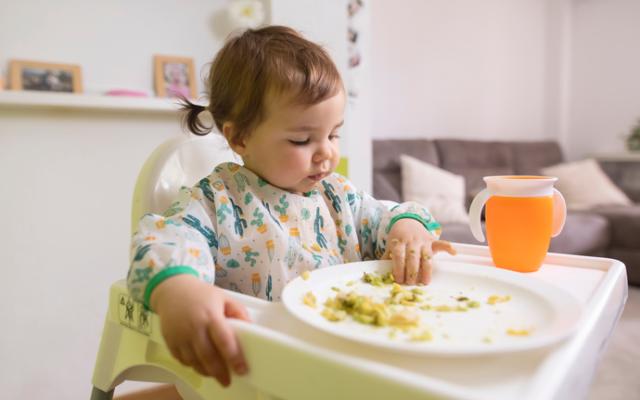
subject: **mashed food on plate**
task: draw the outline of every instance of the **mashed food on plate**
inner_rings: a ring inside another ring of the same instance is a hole
[[[394,339],[398,332],[403,332],[408,341],[431,341],[434,337],[431,331],[421,324],[419,311],[428,311],[438,313],[462,313],[481,308],[481,303],[466,296],[451,296],[450,304],[431,304],[427,301],[432,299],[426,296],[425,289],[421,288],[403,286],[395,283],[391,272],[381,275],[365,272],[362,277],[362,282],[385,291],[385,296],[378,300],[353,290],[347,289],[355,285],[356,281],[347,281],[345,290],[335,286],[331,288],[336,294],[327,298],[319,315],[332,322],[338,322],[350,318],[358,323],[375,327],[389,327],[389,338]],[[487,298],[486,303],[492,306],[510,301],[511,295],[492,295]],[[508,328],[504,333],[509,336],[529,336],[533,329],[520,329]],[[310,291],[303,296],[303,303],[311,308],[317,308],[316,296]],[[483,338],[483,343],[492,343],[491,339],[487,336]],[[448,339],[449,335],[445,333],[443,337]],[[303,279],[308,280],[308,276],[303,275]]]

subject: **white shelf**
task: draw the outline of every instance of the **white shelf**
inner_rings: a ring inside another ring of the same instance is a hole
[[[179,110],[178,99],[171,99],[147,97],[108,96],[30,91],[0,91],[0,108],[41,109],[61,109],[94,110],[148,113],[161,113],[170,114],[175,113]]]

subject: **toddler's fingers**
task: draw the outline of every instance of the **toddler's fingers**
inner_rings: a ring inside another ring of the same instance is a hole
[[[224,306],[224,313],[226,317],[231,318],[243,320],[249,322],[251,322],[250,318],[247,311],[245,307],[230,298],[226,298]]]
[[[405,283],[411,285],[416,284],[418,278],[418,274],[420,267],[420,248],[414,245],[408,244],[407,249],[405,260]]]
[[[437,240],[432,243],[432,248],[434,253],[438,252],[445,251],[451,255],[455,255],[458,253],[457,252],[450,242],[442,240]]]
[[[388,246],[385,250],[384,254],[380,257],[380,260],[387,260],[391,258],[390,256],[391,252],[389,247]]]
[[[224,387],[228,386],[230,382],[229,372],[224,360],[221,355],[217,350],[208,335],[208,332],[203,331],[194,344],[193,350],[204,370],[206,375],[216,378]]]
[[[185,365],[191,367],[199,373],[204,376],[208,375],[207,371],[199,361],[195,353],[190,345],[185,345],[178,350],[180,355],[179,360]]]
[[[393,238],[387,243],[386,248],[384,254],[379,258],[382,260],[388,259],[392,259],[393,249],[398,246],[402,244],[401,243],[398,238]]]
[[[402,243],[393,247],[391,257],[393,261],[393,266],[392,273],[396,282],[399,283],[404,283],[405,279],[405,253],[406,249],[404,243]]]
[[[248,367],[236,336],[235,333],[223,317],[214,317],[208,327],[208,332],[209,336],[222,356],[226,364],[239,375],[243,375],[248,371]]]
[[[420,260],[420,271],[418,279],[419,282],[426,285],[430,282],[431,278],[432,269],[431,262],[431,253],[429,250],[428,246],[424,246],[421,251]]]

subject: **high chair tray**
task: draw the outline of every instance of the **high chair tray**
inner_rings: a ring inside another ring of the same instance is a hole
[[[283,303],[272,303],[237,293],[228,292],[247,307],[253,322],[232,321],[250,367],[250,373],[242,377],[234,376],[231,389],[220,390],[212,378],[191,379],[190,384],[196,391],[212,393],[211,398],[240,393],[247,387],[280,399],[416,399],[439,398],[464,399],[549,399],[582,398],[586,396],[601,353],[623,309],[627,296],[627,281],[624,263],[611,259],[549,253],[539,271],[525,275],[540,280],[575,299],[583,311],[572,334],[556,344],[527,351],[450,356],[445,355],[388,351],[324,332],[304,322],[287,312]],[[112,286],[110,310],[108,318],[139,332],[138,336],[149,342],[146,352],[146,362],[162,366],[168,362],[166,350],[157,350],[163,343],[158,320],[152,313],[144,324],[127,317],[123,304],[128,295],[123,281]],[[457,261],[483,268],[494,268],[486,246],[456,244]],[[136,315],[138,305],[131,305],[129,314]]]

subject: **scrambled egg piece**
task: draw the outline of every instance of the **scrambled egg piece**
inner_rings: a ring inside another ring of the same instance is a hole
[[[385,300],[386,304],[400,305],[411,306],[415,306],[423,301],[423,298],[418,294],[423,291],[419,289],[408,290],[397,284],[393,283],[389,298]]]
[[[412,334],[409,339],[411,341],[431,341],[433,338],[431,332],[425,329],[423,331]]]
[[[308,306],[312,308],[315,308],[316,306],[316,298],[314,294],[310,291],[309,290],[303,297],[303,303]]]
[[[478,308],[480,307],[480,303],[477,301],[469,300],[467,303],[467,307],[470,308]]]
[[[532,330],[530,329],[518,329],[508,328],[506,331],[507,334],[511,336],[526,336],[530,335]]]
[[[322,316],[328,320],[332,322],[338,322],[343,320],[346,318],[347,314],[345,311],[341,310],[337,310],[329,308],[325,308],[321,313]]]
[[[325,304],[325,310],[341,311],[349,315],[358,322],[365,324],[377,326],[384,326],[389,325],[389,320],[391,313],[389,309],[383,304],[374,302],[370,297],[359,295],[352,291],[348,293],[340,292],[334,297],[326,300]],[[323,316],[330,315],[332,315],[332,311],[327,311],[326,315],[323,310]]]
[[[487,303],[491,305],[494,305],[498,303],[502,303],[507,302],[511,300],[511,296],[509,295],[502,296],[496,295],[492,295],[487,299]]]
[[[391,272],[387,272],[387,273],[381,276],[374,273],[367,273],[365,272],[362,277],[363,282],[371,284],[371,285],[380,287],[386,284],[393,284],[395,281]]]
[[[434,306],[430,309],[437,311],[438,312],[466,312],[467,310],[468,309],[464,307],[459,305],[454,306],[444,305],[436,305],[438,306]]]
[[[308,280],[310,277],[310,272],[308,271],[304,271],[301,276],[302,276],[303,280]]]
[[[402,310],[404,311],[397,312],[392,315],[389,320],[389,325],[398,328],[402,330],[408,330],[419,326],[419,316],[415,313],[411,311],[407,310]]]

